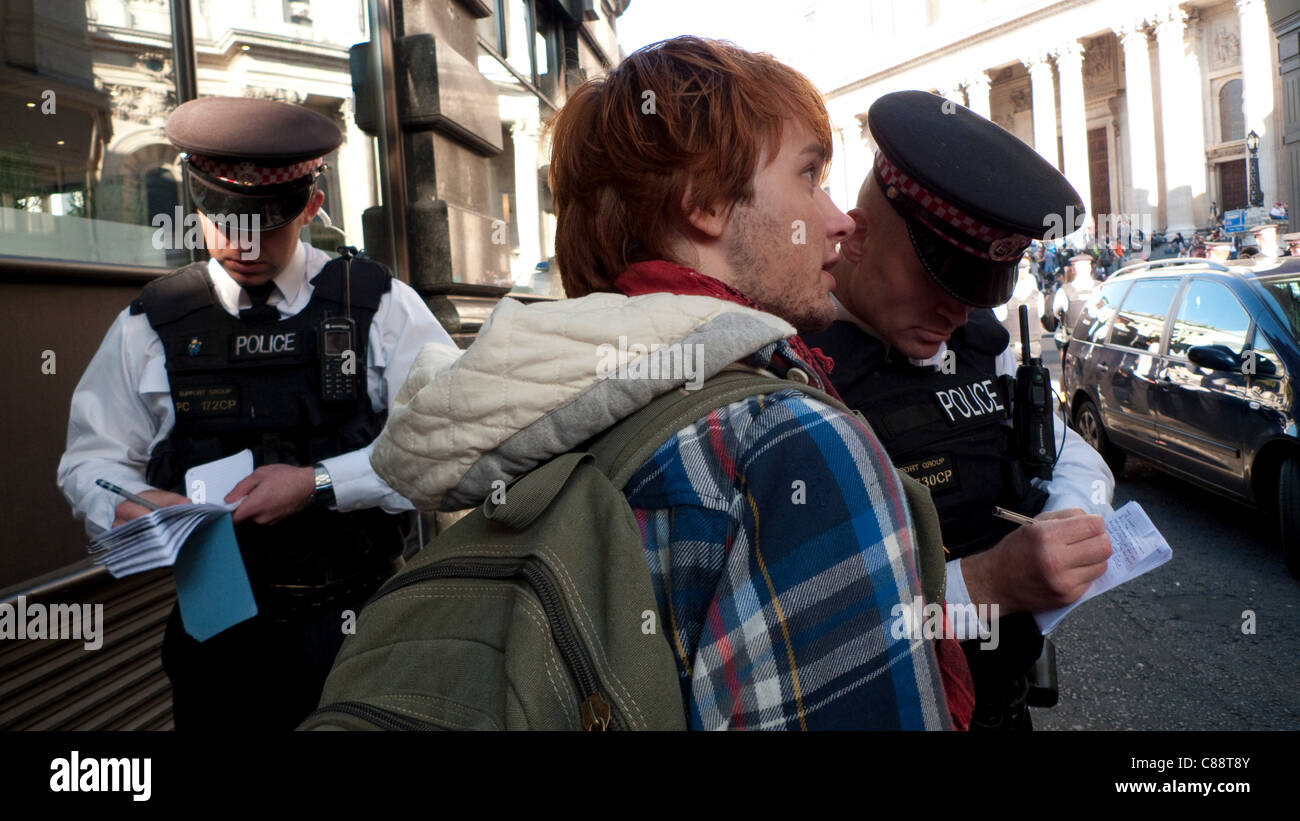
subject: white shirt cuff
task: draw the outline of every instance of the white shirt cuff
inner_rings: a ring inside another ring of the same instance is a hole
[[[387,512],[395,513],[414,509],[408,501],[399,495],[376,474],[370,464],[371,445],[363,448],[320,461],[329,473],[334,490],[336,510],[344,512],[379,506]]]
[[[972,637],[988,635],[991,625],[982,624],[977,615],[977,607],[967,606],[974,604],[964,581],[960,565],[961,559],[946,562],[946,586],[945,595],[947,610],[953,621],[954,635]]]

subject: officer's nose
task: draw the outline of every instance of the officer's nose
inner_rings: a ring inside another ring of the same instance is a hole
[[[973,307],[956,299],[945,293],[942,296],[938,306],[938,314],[955,327],[964,326]]]

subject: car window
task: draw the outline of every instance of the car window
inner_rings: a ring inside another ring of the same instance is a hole
[[[1293,335],[1300,340],[1300,277],[1280,278],[1262,282],[1263,288],[1269,299],[1269,305],[1274,311],[1289,327]]]
[[[1171,335],[1168,354],[1185,357],[1188,349],[1195,346],[1220,346],[1229,350],[1239,358],[1245,352],[1251,317],[1227,287],[1220,283],[1203,280],[1193,280],[1184,295]]]
[[[1174,279],[1153,279],[1135,282],[1130,290],[1113,322],[1113,330],[1109,340],[1110,344],[1134,348],[1153,353],[1158,352],[1166,316],[1172,299],[1180,282]]]
[[[1091,342],[1098,343],[1104,340],[1108,324],[1115,314],[1121,297],[1130,283],[1126,281],[1118,281],[1105,284],[1095,292],[1095,297],[1086,303],[1082,312],[1077,334]]]

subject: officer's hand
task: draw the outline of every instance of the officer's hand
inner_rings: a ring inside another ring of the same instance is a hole
[[[190,503],[190,499],[182,495],[158,489],[150,489],[136,494],[161,507]],[[114,528],[150,512],[148,508],[129,501],[124,501],[115,507],[115,519],[112,526]]]
[[[1034,612],[1062,607],[1076,601],[1105,570],[1112,549],[1102,517],[1072,509],[1040,514],[1033,524],[1018,528],[989,550],[962,560],[962,573],[973,603],[998,604],[1002,615],[1021,611]]]
[[[224,499],[228,503],[245,496],[243,503],[233,512],[232,521],[237,524],[246,520],[265,525],[274,524],[308,506],[315,491],[314,469],[310,467],[296,467],[280,464],[260,466],[236,485]]]

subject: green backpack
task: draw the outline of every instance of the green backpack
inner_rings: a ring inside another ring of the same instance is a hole
[[[686,716],[673,652],[661,625],[640,531],[622,489],[629,478],[661,445],[711,411],[749,397],[793,388],[847,412],[841,403],[811,386],[767,376],[727,371],[693,392],[678,388],[659,397],[597,438],[589,448],[556,456],[516,481],[500,505],[489,499],[427,545],[371,598],[358,618],[356,633],[345,640],[324,687],[319,709],[305,719],[300,729],[587,729],[686,729]],[[941,593],[944,567],[937,517],[926,489],[900,472],[923,550],[922,573],[928,596]]]

